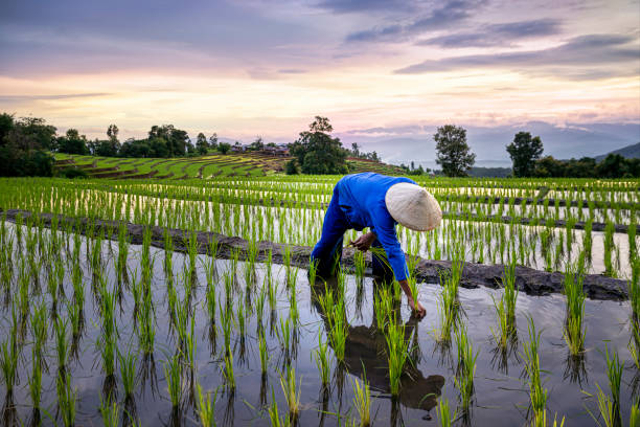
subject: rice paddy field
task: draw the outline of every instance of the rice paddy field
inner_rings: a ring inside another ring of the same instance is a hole
[[[0,394],[2,398],[2,425],[153,426],[157,425],[222,426],[348,425],[437,426],[460,425],[503,426],[637,426],[640,422],[640,297],[638,247],[640,181],[548,180],[415,178],[439,200],[445,214],[441,227],[430,233],[417,233],[398,226],[398,236],[412,272],[421,259],[451,261],[434,282],[409,281],[428,314],[421,320],[412,316],[397,283],[380,283],[369,275],[368,256],[357,255],[332,281],[317,279],[313,265],[302,262],[321,234],[323,215],[339,176],[286,176],[237,170],[232,174],[210,172],[205,159],[193,166],[171,166],[165,158],[167,177],[95,176],[85,180],[41,179],[0,179]],[[518,270],[522,266],[560,275],[563,292],[534,297],[521,289]],[[499,265],[502,273],[494,288],[467,289],[461,286],[462,272],[467,264]],[[615,279],[625,299],[595,300],[586,297],[582,282],[589,274]],[[154,160],[111,159],[121,170],[131,165],[140,176]],[[360,234],[349,232],[345,242]]]

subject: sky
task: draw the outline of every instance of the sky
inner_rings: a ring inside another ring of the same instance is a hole
[[[434,158],[432,134],[438,126],[450,123],[468,128],[471,148],[476,138],[478,159],[505,158],[504,146],[517,130],[545,129],[549,153],[567,157],[577,150],[595,154],[640,140],[640,0],[345,0],[237,0],[231,1],[103,0],[0,0],[0,111],[44,118],[62,132],[73,126],[91,138],[104,138],[109,123],[119,126],[121,139],[144,136],[152,125],[170,123],[189,132],[193,139],[199,131],[249,143],[259,135],[268,141],[291,142],[318,115],[328,117],[345,146],[355,142],[378,150],[387,159]]]

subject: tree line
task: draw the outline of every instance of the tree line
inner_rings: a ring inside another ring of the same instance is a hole
[[[512,161],[512,176],[517,177],[567,178],[631,178],[640,177],[640,159],[636,158],[627,159],[619,154],[609,154],[602,162],[597,162],[595,158],[583,157],[579,159],[561,160],[556,159],[552,156],[542,156],[544,150],[542,141],[539,136],[532,137],[530,132],[521,131],[515,134],[513,141],[505,147]],[[442,168],[442,172],[447,176],[455,177],[466,176],[475,162],[475,155],[471,151],[466,139],[466,129],[453,125],[446,125],[438,128],[436,133],[433,137],[436,142],[436,161]]]
[[[114,123],[109,126],[106,133],[107,138],[90,140],[75,129],[68,129],[64,135],[58,136],[56,127],[48,124],[41,118],[27,117],[17,118],[4,112],[0,117],[0,176],[52,176],[54,163],[53,152],[114,157],[159,157],[163,158],[204,155],[213,150],[224,154],[230,151],[232,146],[224,142],[219,142],[215,133],[208,137],[199,132],[194,145],[186,132],[171,125],[153,125],[144,139],[129,138],[122,143],[118,140],[119,129]],[[523,131],[517,133],[506,149],[513,163],[512,174],[516,177],[570,177],[583,178],[590,177],[607,178],[640,177],[640,159],[627,159],[618,154],[611,154],[599,163],[594,158],[584,157],[579,159],[559,160],[549,156],[542,156],[544,150],[541,138]],[[333,129],[327,117],[316,116],[308,130],[300,133],[296,141],[288,145],[290,154],[294,158],[287,162],[285,169],[288,174],[344,174],[349,172],[347,161],[348,156],[379,162],[377,152],[365,153],[357,143],[352,144],[351,149],[344,148],[340,139],[330,135]],[[467,176],[474,164],[476,156],[467,142],[466,131],[463,127],[448,124],[438,128],[433,138],[436,143],[436,162],[442,169],[442,174],[453,177]],[[405,173],[417,175],[430,172],[412,164],[410,168],[402,164]],[[266,144],[259,137],[245,149],[251,151],[262,150]],[[272,142],[266,146],[276,146]]]

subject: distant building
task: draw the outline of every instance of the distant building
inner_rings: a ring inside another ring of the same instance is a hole
[[[247,145],[239,144],[235,144],[237,145],[232,145],[231,150],[232,152],[236,153],[240,153],[245,152],[248,150],[248,146]]]
[[[287,145],[285,144],[279,144],[275,146],[265,146],[260,152],[260,153],[273,156],[276,157],[284,157],[289,156],[289,149]]]

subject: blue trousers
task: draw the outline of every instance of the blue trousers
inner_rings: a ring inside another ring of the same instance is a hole
[[[339,192],[336,186],[329,205],[325,214],[321,238],[315,246],[310,257],[311,262],[316,262],[316,267],[317,275],[324,278],[328,278],[334,276],[341,261],[344,235],[346,231],[353,228],[341,209],[339,203]],[[385,282],[389,282],[393,280],[393,273],[388,264],[388,260],[382,259],[377,255],[372,255],[372,273],[376,276],[382,277]],[[372,244],[373,247],[382,249],[382,245],[377,238]]]

